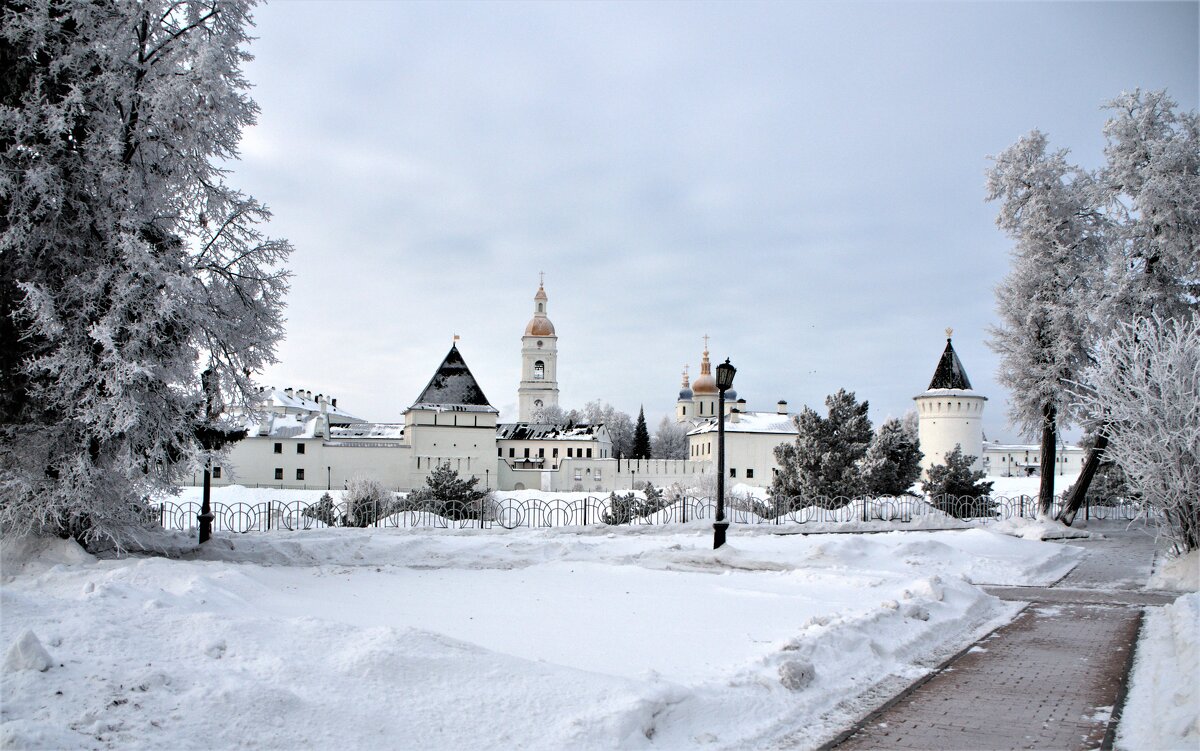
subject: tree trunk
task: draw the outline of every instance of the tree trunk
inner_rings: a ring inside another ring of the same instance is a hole
[[[1057,433],[1056,428],[1056,408],[1050,404],[1045,404],[1043,410],[1040,469],[1039,508],[1038,518],[1046,518],[1050,516],[1054,495],[1054,475]]]
[[[1084,462],[1081,473],[1070,494],[1065,500],[1064,507],[1058,515],[1057,520],[1069,526],[1073,523],[1078,511],[1084,504],[1086,500],[1086,494],[1103,458],[1103,453],[1108,443],[1108,437],[1102,425],[1097,434],[1095,445],[1089,450]]]

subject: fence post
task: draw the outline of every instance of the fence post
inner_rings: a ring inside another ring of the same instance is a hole
[[[266,531],[271,531],[272,507],[272,501],[268,500],[267,505],[267,510]]]
[[[486,495],[480,497],[479,502],[479,528],[482,529],[484,528],[484,511]]]
[[[588,497],[583,498],[583,526],[587,526],[588,522],[587,520],[588,504]]]
[[[160,503],[159,511],[159,515],[160,527],[165,526],[164,522],[165,518],[165,503]]]

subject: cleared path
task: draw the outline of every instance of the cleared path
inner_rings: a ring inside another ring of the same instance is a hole
[[[989,635],[910,688],[825,747],[831,749],[973,749],[995,751],[1014,749],[1092,749],[1110,746],[1115,723],[1114,709],[1119,706],[1144,606],[1170,603],[1175,595],[1144,591],[1155,553],[1155,539],[1144,527],[1126,529],[1122,524],[1092,525],[1106,538],[1068,541],[1090,552],[1074,570],[1052,588],[998,587],[986,589],[1000,598],[1031,603],[1014,621]]]

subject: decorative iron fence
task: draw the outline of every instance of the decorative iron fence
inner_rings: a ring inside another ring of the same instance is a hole
[[[580,499],[540,498],[521,499],[492,496],[476,505],[458,502],[407,507],[403,500],[357,511],[356,519],[342,514],[319,513],[315,503],[281,500],[256,503],[211,503],[215,530],[237,533],[316,529],[332,526],[367,526],[381,528],[541,528],[596,525],[656,526],[715,520],[715,499],[706,497],[686,497],[632,505],[614,504],[611,496],[591,496]],[[734,524],[769,525],[840,524],[851,527],[860,522],[884,522],[919,525],[924,529],[955,525],[953,520],[991,521],[1036,516],[1037,498],[1024,495],[977,498],[904,496],[868,499],[833,498],[733,499],[726,503],[726,519]],[[198,502],[164,502],[157,507],[160,523],[167,529],[186,530],[195,526],[199,508]],[[1119,501],[1106,505],[1093,505],[1080,511],[1081,517],[1130,521],[1148,516],[1146,507],[1135,502]],[[1064,502],[1058,497],[1052,510],[1057,514]]]

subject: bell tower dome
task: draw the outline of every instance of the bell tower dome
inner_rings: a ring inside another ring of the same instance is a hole
[[[541,281],[535,295],[533,316],[527,324],[522,340],[522,374],[518,392],[518,422],[532,422],[542,407],[558,406],[559,391],[557,381],[557,338],[554,326],[547,315],[548,297],[544,289],[544,281]]]

